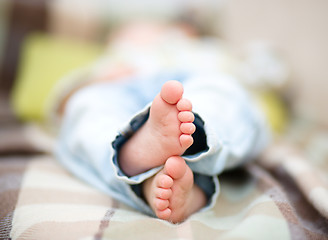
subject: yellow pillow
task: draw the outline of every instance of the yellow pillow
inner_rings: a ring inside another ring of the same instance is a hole
[[[58,80],[70,72],[74,69],[86,66],[99,57],[103,49],[100,45],[64,39],[55,38],[50,35],[38,33],[34,33],[27,38],[23,45],[18,73],[14,86],[11,98],[14,111],[19,118],[23,120],[42,121],[45,117],[46,100],[53,87]]]
[[[265,114],[272,129],[274,133],[279,134],[283,133],[288,123],[288,110],[285,104],[279,95],[273,91],[267,90],[269,91],[260,91],[256,93],[256,96],[261,107]]]

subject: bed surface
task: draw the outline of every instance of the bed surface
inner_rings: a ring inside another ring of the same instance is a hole
[[[38,144],[47,138],[39,128],[28,124],[23,125],[9,121],[1,123],[0,140],[0,238],[25,239],[211,239],[328,239],[327,177],[328,165],[317,156],[316,162],[311,162],[298,152],[291,151],[287,144],[276,145],[259,160],[244,167],[220,175],[221,192],[213,209],[209,211],[194,214],[183,223],[176,225],[146,216],[118,202],[106,195],[76,179],[57,163],[47,144]],[[314,133],[307,139],[314,141]],[[318,154],[320,145],[316,144]],[[21,139],[18,145],[16,139]],[[311,152],[308,148],[307,153]]]

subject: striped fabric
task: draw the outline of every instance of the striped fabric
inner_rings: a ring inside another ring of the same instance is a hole
[[[17,129],[11,133],[4,134],[4,129],[0,129],[0,199],[0,239],[143,239],[282,239],[328,239],[328,210],[327,206],[328,172],[326,138],[319,134],[320,138],[307,138],[307,143],[299,146],[307,147],[307,151],[298,152],[293,150],[286,144],[275,145],[270,149],[256,162],[223,174],[219,176],[221,191],[216,204],[212,210],[194,214],[184,222],[176,225],[144,215],[112,199],[106,195],[78,180],[64,169],[50,154],[39,154],[47,149],[43,146],[39,149],[29,141],[24,143],[23,139],[42,139],[39,131],[35,127],[21,132]],[[22,140],[19,145],[13,145],[15,141],[9,142],[9,135]]]
[[[298,209],[296,199],[289,199],[285,189],[263,168],[254,164],[223,174],[220,179],[222,190],[215,208],[210,211],[195,214],[183,223],[176,225],[146,216],[131,209],[119,203],[76,179],[67,172],[50,156],[38,156],[30,159],[26,165],[21,167],[19,171],[25,170],[20,182],[20,190],[12,219],[12,228],[9,236],[14,239],[328,239],[327,221],[312,208],[309,203],[301,204]],[[305,201],[301,195],[297,201]],[[309,215],[303,213],[311,211]]]

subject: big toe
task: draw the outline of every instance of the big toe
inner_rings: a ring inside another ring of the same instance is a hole
[[[187,168],[186,162],[185,161],[182,157],[178,156],[169,157],[164,166],[164,172],[172,178],[176,180],[177,179],[182,178],[186,172]]]
[[[180,82],[173,80],[166,82],[162,87],[160,94],[163,100],[170,104],[175,104],[182,98],[183,92],[183,86]]]

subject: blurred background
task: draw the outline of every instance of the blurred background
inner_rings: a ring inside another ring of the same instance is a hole
[[[12,113],[12,108],[8,107],[8,103],[14,106],[15,111],[22,119],[31,120],[40,118],[39,110],[41,102],[55,81],[76,67],[87,65],[100,55],[108,38],[108,34],[124,23],[138,19],[166,21],[186,21],[198,27],[201,33],[214,35],[224,40],[235,54],[243,58],[256,58],[255,63],[260,66],[265,59],[257,50],[263,46],[270,46],[285,64],[276,77],[278,82],[272,83],[290,109],[294,116],[307,119],[317,125],[328,126],[328,111],[326,105],[328,101],[328,73],[327,69],[328,59],[328,2],[324,0],[220,0],[171,0],[163,1],[141,0],[137,1],[129,0],[67,0],[0,0],[0,70],[1,122],[13,120],[7,116]]]
[[[327,224],[328,208],[328,194],[327,190],[328,174],[328,93],[328,0],[322,0],[97,0],[0,0],[0,192],[0,236],[8,237],[13,223],[17,222],[12,232],[22,232],[25,226],[27,237],[41,229],[41,235],[47,226],[37,222],[33,225],[19,224],[18,218],[25,220],[33,213],[28,205],[34,209],[38,202],[43,207],[51,203],[46,209],[51,210],[52,203],[49,196],[60,195],[58,199],[68,199],[64,191],[55,184],[59,170],[46,155],[52,155],[55,137],[44,123],[46,118],[47,100],[58,80],[77,68],[86,68],[103,54],[109,35],[126,23],[141,20],[167,22],[185,22],[194,26],[202,35],[211,35],[221,39],[220,46],[229,53],[225,63],[248,87],[258,93],[277,134],[272,149],[258,161],[259,165],[246,168],[222,179],[224,193],[237,204],[245,216],[259,221],[258,216],[265,216],[283,229],[287,229],[287,223],[293,239],[319,238],[324,235]],[[250,219],[237,216],[236,234],[244,233],[241,226]],[[56,229],[67,229],[67,225],[57,221],[46,211]],[[230,234],[229,228],[234,221],[222,225],[225,233]],[[95,227],[101,237],[105,229],[100,225]],[[226,219],[228,212],[217,210]],[[68,177],[60,175],[60,185]],[[286,219],[286,225],[279,225],[282,217]],[[239,202],[239,194],[247,203]],[[260,203],[260,208],[253,207],[256,202]],[[253,182],[259,189],[252,190]],[[48,179],[48,174],[57,173]],[[37,188],[40,181],[42,189]],[[14,212],[16,204],[19,210]],[[246,236],[253,232],[247,231]]]

